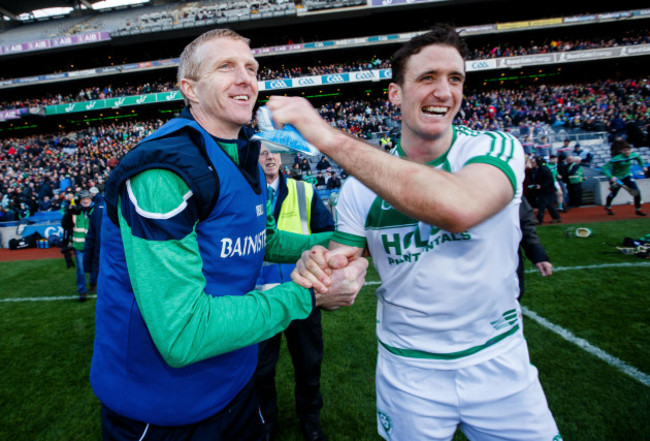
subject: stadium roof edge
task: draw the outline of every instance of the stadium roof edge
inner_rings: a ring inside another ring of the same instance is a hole
[[[37,10],[49,8],[58,8],[71,7],[77,9],[82,5],[90,9],[95,4],[103,0],[22,0],[18,1],[12,0],[0,0],[0,14],[12,20],[17,21],[19,16],[22,14]],[[163,3],[167,0],[158,0],[159,3]]]

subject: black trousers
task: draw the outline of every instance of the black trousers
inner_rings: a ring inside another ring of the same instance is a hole
[[[560,216],[555,207],[555,196],[554,192],[549,194],[538,194],[537,199],[537,206],[538,210],[537,217],[538,222],[543,222],[545,211],[548,210],[550,215],[552,219],[560,219]]]
[[[582,204],[582,186],[581,182],[576,184],[567,184],[567,188],[569,197],[568,205],[571,207],[580,207]]]
[[[255,395],[254,378],[245,387],[231,402],[228,406],[213,416],[197,423],[181,426],[159,426],[129,419],[114,412],[102,404],[101,408],[102,436],[103,441],[127,441],[142,440],[170,441],[261,441],[264,436],[264,427],[260,416],[258,400]]]
[[[321,310],[315,307],[310,316],[302,320],[294,320],[284,332],[294,368],[295,384],[294,394],[297,415],[301,421],[318,423],[323,402],[320,390],[320,383],[321,365],[323,357],[323,342],[321,322]],[[276,425],[278,417],[277,394],[275,382],[276,365],[279,358],[282,332],[259,344],[259,358],[256,376],[256,389],[261,411],[266,424]]]
[[[629,188],[637,191],[637,194],[633,196],[635,208],[638,210],[641,209],[642,204],[641,201],[641,195],[638,187],[634,179],[629,176],[620,180]],[[611,207],[614,198],[615,198],[622,187],[618,186],[612,186],[608,195],[606,199],[606,207]]]

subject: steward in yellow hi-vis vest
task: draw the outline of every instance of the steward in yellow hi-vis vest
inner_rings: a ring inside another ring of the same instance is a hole
[[[282,203],[277,216],[274,208],[274,215],[277,220],[277,225],[279,229],[291,232],[303,234],[310,234],[311,205],[314,195],[314,187],[302,181],[297,181],[293,179],[286,179],[286,184],[288,192],[286,197]]]
[[[303,181],[297,181],[279,174],[275,182],[277,189],[268,192],[273,209],[273,215],[276,221],[278,229],[300,234],[310,234],[334,230],[334,222],[330,212],[318,195],[314,186]],[[273,264],[265,262],[258,285],[273,285],[290,281],[290,275],[296,265],[290,264]]]
[[[74,252],[76,264],[76,279],[77,289],[79,296],[79,301],[85,301],[87,297],[87,279],[83,264],[85,239],[88,231],[90,221],[90,217],[95,207],[92,195],[88,190],[83,190],[79,193],[77,202],[71,205],[63,216],[61,225],[64,233],[62,244],[62,249],[67,249]]]
[[[281,156],[270,152],[262,145],[259,161],[264,171],[267,183],[267,191],[272,210],[278,229],[301,234],[310,234],[334,230],[334,223],[331,213],[319,196],[312,184],[292,179],[281,174]],[[320,433],[320,412],[323,402],[320,390],[320,373],[323,354],[323,344],[320,308],[315,308],[305,320],[294,320],[284,332],[295,370],[295,391],[296,407],[302,431],[307,434]],[[276,399],[275,370],[279,356],[282,334],[280,333],[260,343],[256,379],[256,390],[260,403],[260,409],[265,422],[265,429],[269,435],[277,432],[278,408]],[[290,281],[290,275],[296,265],[290,264],[275,264],[264,262],[256,288],[263,291],[279,283]]]

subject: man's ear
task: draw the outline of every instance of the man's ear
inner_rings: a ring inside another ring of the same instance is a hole
[[[185,96],[189,101],[194,102],[198,102],[198,97],[195,88],[195,82],[192,80],[183,77],[180,81],[179,86],[183,96]]]
[[[401,87],[396,83],[392,82],[389,84],[388,91],[388,95],[390,102],[394,105],[399,107],[401,104]]]

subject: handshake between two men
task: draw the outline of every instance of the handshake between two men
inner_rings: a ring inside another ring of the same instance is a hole
[[[328,250],[318,245],[303,253],[291,275],[292,281],[304,287],[313,289],[317,306],[327,310],[336,310],[343,306],[351,306],[354,302],[358,293],[364,284],[368,262],[354,247],[341,247]]]

